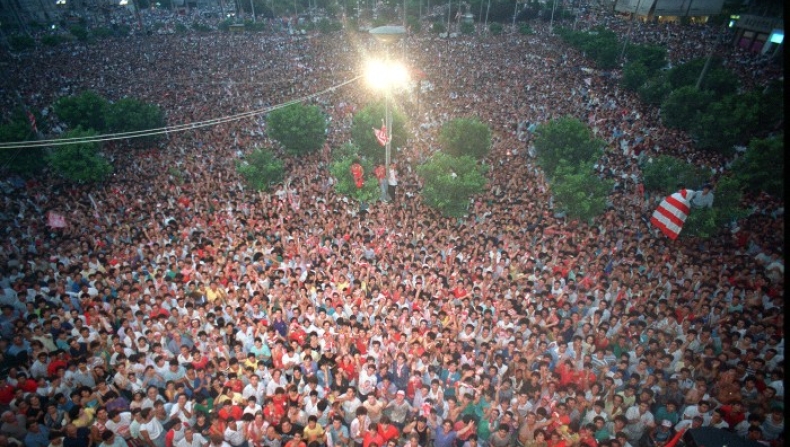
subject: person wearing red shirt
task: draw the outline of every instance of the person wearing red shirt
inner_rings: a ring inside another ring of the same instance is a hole
[[[0,405],[4,407],[8,407],[10,403],[15,397],[15,388],[7,383],[5,376],[0,376]]]
[[[379,434],[378,429],[378,423],[370,423],[368,430],[364,433],[363,438],[362,447],[378,447],[384,445],[385,442],[383,437]]]
[[[396,439],[399,437],[400,433],[397,427],[392,424],[388,416],[383,415],[377,425],[377,431],[378,435],[382,437],[382,443],[379,445],[382,445],[392,439]]]
[[[734,427],[741,422],[746,419],[746,415],[744,406],[742,402],[736,401],[729,405],[724,405],[719,408],[722,412],[724,421],[728,423],[730,427]]]

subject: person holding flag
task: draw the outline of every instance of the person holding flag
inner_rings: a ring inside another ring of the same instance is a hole
[[[364,185],[364,171],[361,165],[358,160],[355,160],[353,164],[351,165],[350,170],[356,186],[360,190]]]
[[[388,193],[388,185],[386,168],[383,164],[379,164],[374,170],[374,174],[377,179],[379,183],[380,191],[380,199],[382,202],[386,202],[389,200]]]

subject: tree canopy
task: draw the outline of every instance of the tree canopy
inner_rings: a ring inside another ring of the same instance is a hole
[[[354,115],[351,133],[353,142],[359,149],[359,155],[375,164],[383,163],[385,159],[385,150],[376,139],[373,129],[380,129],[385,118],[385,102],[377,102],[368,105]],[[390,111],[392,115],[391,146],[393,151],[397,148],[406,146],[407,134],[404,117],[397,108],[390,104]],[[394,152],[392,155],[394,160]]]
[[[607,206],[607,198],[613,187],[613,181],[600,179],[587,164],[576,166],[562,164],[558,169],[551,187],[557,209],[565,213],[569,219],[587,222],[604,212]]]
[[[267,116],[267,126],[269,135],[281,143],[287,152],[296,155],[312,153],[321,148],[326,139],[326,117],[318,107],[299,104],[293,104],[275,110]]]
[[[751,141],[747,150],[741,157],[734,162],[730,168],[733,176],[743,186],[745,191],[754,194],[766,193],[775,197],[784,199],[784,157],[784,145],[783,134],[763,139],[755,139]]]
[[[88,142],[71,144],[55,147],[47,157],[47,160],[56,173],[73,182],[85,183],[103,181],[112,171],[112,166],[99,152],[100,148],[99,143]],[[97,132],[93,130],[84,130],[78,127],[65,133],[63,138],[84,138],[96,136]]]
[[[133,98],[124,98],[109,105],[106,117],[106,130],[112,132],[130,132],[161,128],[165,126],[165,121],[164,114],[158,106],[146,103]]]
[[[244,160],[238,161],[236,165],[237,171],[244,179],[247,185],[252,188],[259,191],[268,191],[271,185],[281,182],[284,177],[283,162],[275,157],[271,150],[263,148],[257,148],[244,158]]]
[[[491,148],[491,131],[488,125],[475,118],[458,118],[447,122],[442,126],[439,137],[440,144],[444,152],[450,155],[457,156],[467,155],[477,159],[487,156]]]
[[[45,164],[43,148],[20,148],[18,149],[0,149],[0,165],[6,166],[13,172],[21,174],[27,174],[35,172],[41,169]],[[24,111],[20,109],[13,113],[10,120],[0,125],[0,142],[18,142],[34,140],[36,136],[31,124]]]
[[[644,188],[648,191],[652,191],[662,194],[669,194],[673,193],[678,189],[678,185],[682,184],[691,189],[699,188],[709,180],[710,173],[704,169],[696,166],[684,160],[668,155],[661,155],[649,161],[642,166],[642,175]]]
[[[538,162],[549,178],[554,177],[556,169],[562,164],[576,167],[578,163],[587,163],[592,164],[601,153],[605,143],[601,140],[594,138],[590,129],[583,123],[577,119],[570,117],[564,117],[538,126],[536,130],[535,148],[537,153]]]
[[[57,100],[54,104],[54,110],[57,116],[72,129],[79,127],[83,129],[92,129],[98,132],[103,132],[106,128],[105,117],[109,108],[109,102],[103,97],[93,91],[89,90],[78,95],[62,97]]]
[[[482,192],[487,182],[485,175],[488,169],[486,165],[481,165],[472,157],[465,155],[456,157],[439,152],[425,163],[417,167],[417,172],[423,181],[422,197],[427,205],[437,210],[447,217],[460,217],[467,213],[471,197]]]

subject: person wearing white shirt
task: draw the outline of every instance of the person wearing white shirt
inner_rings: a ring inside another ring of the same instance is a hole
[[[151,408],[145,408],[140,413],[144,422],[140,425],[140,437],[152,447],[165,447],[165,431],[162,425],[155,417]]]
[[[245,444],[246,442],[244,430],[244,424],[242,421],[230,420],[224,432],[224,439],[233,447],[239,447]]]
[[[177,442],[173,443],[175,447],[204,447],[208,446],[209,442],[200,434],[194,432],[192,428],[186,427],[184,430],[184,437]]]
[[[194,425],[195,421],[195,416],[193,410],[193,403],[189,401],[184,393],[180,393],[177,397],[176,403],[172,407],[169,415],[171,420],[177,418],[183,422],[186,422],[190,425]]]

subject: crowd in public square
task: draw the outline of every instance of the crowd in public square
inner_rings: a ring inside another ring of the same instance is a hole
[[[50,105],[57,97],[92,89],[112,99],[129,96],[161,105],[171,125],[259,110],[298,98],[322,107],[330,119],[326,149],[311,155],[285,159],[286,180],[267,193],[249,190],[235,171],[236,162],[256,146],[273,147],[262,116],[170,134],[144,151],[109,142],[104,149],[116,169],[111,179],[97,186],[63,183],[51,177],[3,181],[0,319],[0,446],[183,447],[660,447],[692,427],[715,427],[772,447],[784,445],[783,201],[766,195],[750,198],[753,212],[729,232],[708,240],[669,240],[648,223],[659,199],[643,193],[639,165],[660,154],[674,154],[710,169],[712,188],[732,160],[695,150],[688,135],[662,127],[657,113],[617,86],[617,80],[586,69],[590,63],[538,24],[534,35],[462,36],[447,41],[423,34],[410,36],[389,51],[425,76],[411,90],[394,94],[394,103],[407,117],[410,136],[407,147],[393,148],[393,193],[390,201],[360,205],[336,193],[328,169],[333,150],[350,139],[352,115],[379,95],[355,80],[364,58],[384,53],[370,36],[351,33],[306,36],[233,34],[140,36],[56,48],[23,56],[5,80],[26,104],[54,120]],[[592,224],[569,220],[556,210],[549,186],[534,157],[534,126],[567,115],[583,119],[608,146],[596,167],[601,176],[616,179],[607,211]],[[489,185],[461,219],[444,218],[422,202],[415,167],[439,149],[437,133],[443,121],[475,115],[494,131]],[[634,36],[665,30],[672,56],[703,57],[708,48],[696,44],[716,28],[637,24]],[[48,228],[44,215],[52,210],[66,217],[66,228]],[[770,70],[748,81],[761,86]]]

